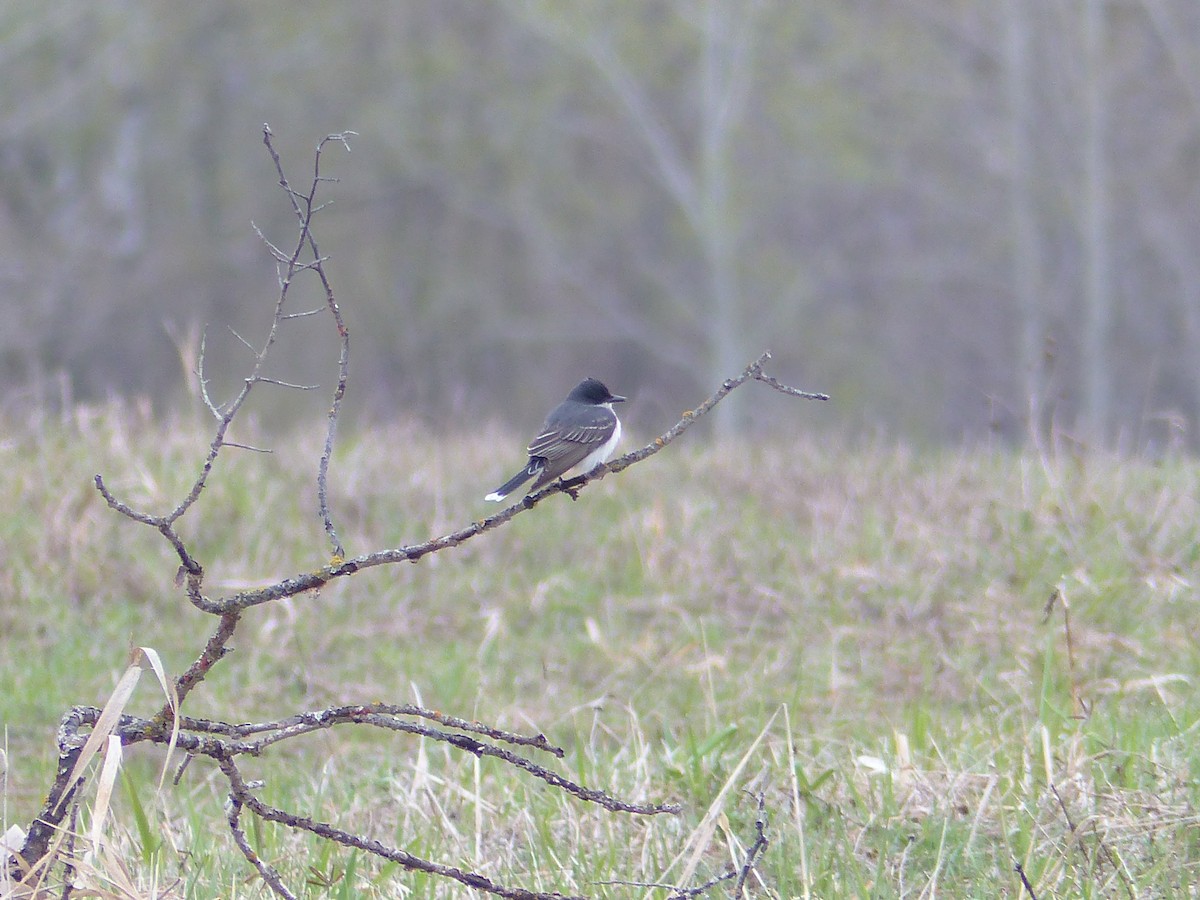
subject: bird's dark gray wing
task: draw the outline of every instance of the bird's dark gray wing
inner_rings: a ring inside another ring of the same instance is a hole
[[[539,457],[546,460],[546,467],[538,479],[536,486],[542,486],[579,464],[591,453],[603,445],[612,436],[617,418],[611,410],[597,407],[580,420],[577,412],[570,423],[556,421],[553,415],[546,421],[541,433],[530,442],[528,450],[529,457]]]

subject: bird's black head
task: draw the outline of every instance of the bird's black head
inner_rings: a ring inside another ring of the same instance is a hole
[[[593,378],[587,378],[572,390],[567,399],[573,401],[597,405],[608,403],[622,402],[627,399],[622,396],[612,394],[606,386],[598,380]]]

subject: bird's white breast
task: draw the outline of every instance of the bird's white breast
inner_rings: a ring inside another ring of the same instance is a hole
[[[584,458],[576,469],[582,474],[586,474],[605,462],[612,454],[618,444],[622,434],[622,427],[618,417],[611,437],[606,442]],[[603,405],[611,411],[611,403]]]

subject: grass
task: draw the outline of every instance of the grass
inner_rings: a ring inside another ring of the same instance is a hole
[[[1200,859],[1196,680],[1200,673],[1194,581],[1200,548],[1200,466],[1186,457],[1158,461],[984,450],[929,453],[827,440],[723,450],[686,442],[586,491],[576,504],[559,496],[501,529],[417,564],[368,571],[320,593],[250,610],[227,657],[186,704],[191,713],[245,722],[343,702],[410,701],[548,737],[568,751],[561,772],[634,800],[682,802],[682,816],[640,819],[591,808],[495,763],[400,735],[342,728],[281,747],[246,766],[267,801],[523,887],[611,897],[668,895],[618,882],[705,882],[755,840],[756,794],[763,794],[771,843],[758,868],[767,897],[1028,897],[1017,864],[1038,897],[1176,896],[1192,892]],[[173,673],[190,663],[213,624],[175,589],[173,557],[155,533],[109,512],[90,485],[96,472],[133,505],[162,512],[184,493],[208,440],[198,423],[158,421],[139,408],[114,406],[4,425],[0,445],[0,703],[6,754],[2,825],[27,824],[52,778],[56,721],[72,703],[103,703],[126,665],[129,646],[153,646]],[[512,465],[489,448],[521,446],[522,437],[495,433],[474,444],[401,425],[344,435],[330,481],[335,518],[351,554],[438,535],[491,511],[479,498]],[[266,897],[225,830],[221,779],[197,760],[179,786],[155,793],[162,755],[129,747],[108,826],[109,854],[84,874],[115,896]],[[321,565],[326,550],[312,494],[320,434],[239,435],[277,450],[269,456],[229,451],[183,531],[207,569],[210,592],[265,582]],[[247,817],[249,838],[295,890],[312,897],[453,897],[460,889]],[[143,679],[131,706],[146,714],[162,703],[153,679]]]

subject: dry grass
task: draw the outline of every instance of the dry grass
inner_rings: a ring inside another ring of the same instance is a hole
[[[570,500],[558,497],[499,531],[415,565],[369,572],[325,592],[249,612],[230,656],[187,703],[189,712],[242,721],[340,702],[407,699],[516,730],[541,731],[568,750],[565,773],[638,800],[680,800],[683,816],[640,820],[591,809],[486,762],[395,736],[339,731],[263,758],[255,767],[267,800],[526,887],[603,896],[666,896],[666,892],[600,882],[704,882],[754,840],[755,792],[765,795],[772,842],[758,870],[768,897],[1028,896],[1013,867],[1020,864],[1038,896],[1172,896],[1190,891],[1200,857],[1197,823],[1196,580],[1200,470],[1191,460],[1145,461],[978,451],[917,454],[901,448],[811,440],[797,445],[705,450],[684,443]],[[211,625],[174,589],[172,557],[151,532],[120,520],[95,497],[89,480],[97,470],[129,500],[161,510],[189,483],[206,438],[189,423],[160,424],[136,409],[78,410],[68,422],[7,423],[0,449],[0,491],[12,510],[0,523],[0,708],[7,734],[6,825],[27,819],[50,781],[55,722],[73,702],[101,703],[115,687],[132,645],[155,647],[172,673],[187,666]],[[472,444],[402,425],[346,436],[330,479],[334,515],[351,554],[421,539],[484,515],[481,495],[514,461],[491,452],[522,440],[498,434]],[[107,863],[89,877],[114,896],[264,896],[223,830],[218,778],[196,765],[177,788],[154,794],[162,758],[134,749],[127,757],[108,823]],[[210,589],[263,582],[319,565],[324,549],[312,488],[319,435],[241,436],[277,448],[274,455],[229,454],[185,534],[209,569]],[[454,897],[457,890],[265,825],[250,831],[260,853],[313,896]],[[150,712],[162,697],[148,686],[130,704]],[[1043,614],[1055,589],[1068,600],[1070,644],[1062,604]]]

